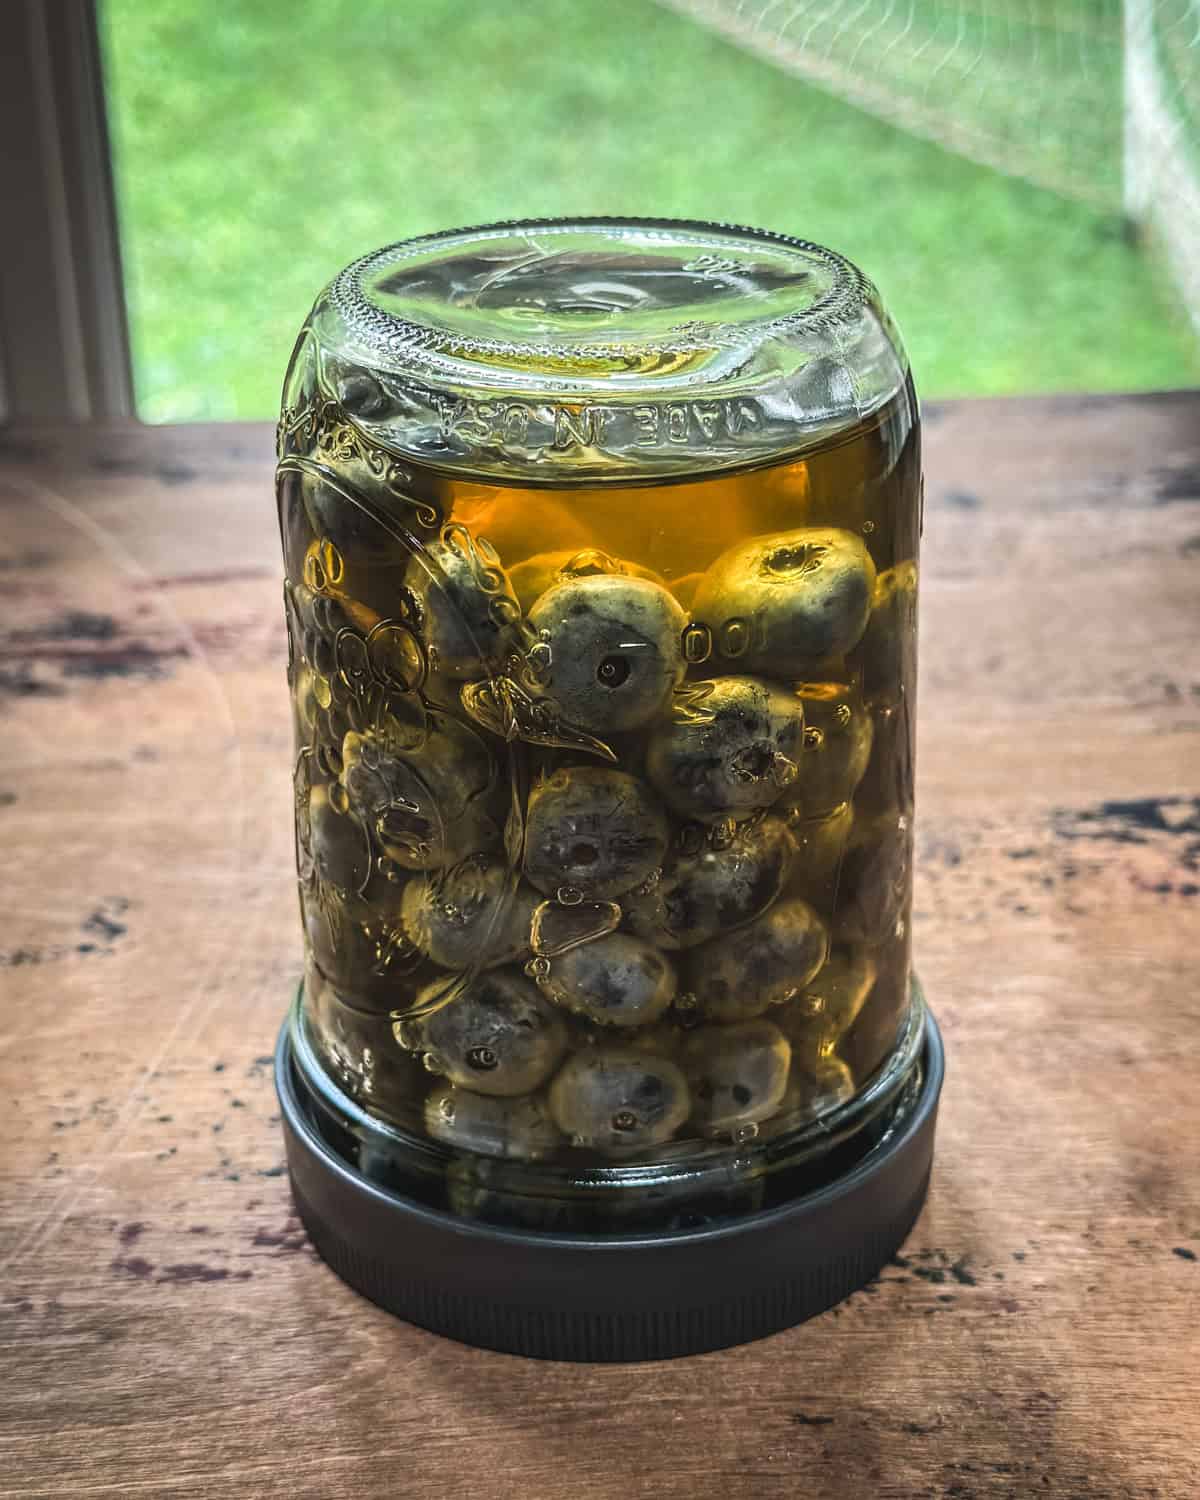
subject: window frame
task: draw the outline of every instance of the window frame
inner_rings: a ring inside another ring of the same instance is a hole
[[[0,194],[10,208],[9,232],[0,237],[0,418],[10,423],[82,423],[136,419],[127,318],[95,0],[10,0],[4,48],[0,48],[0,128],[8,141],[25,142],[24,148],[0,154]]]

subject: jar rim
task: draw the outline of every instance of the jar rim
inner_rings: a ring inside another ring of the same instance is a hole
[[[597,217],[510,220],[400,240],[352,261],[319,295],[297,342],[283,392],[284,426],[290,430],[315,401],[328,425],[350,424],[369,445],[445,472],[510,483],[649,482],[668,477],[754,467],[832,440],[902,396],[909,372],[903,348],[872,284],[848,258],[823,246],[775,232],[689,219]]]
[[[398,370],[446,364],[447,375],[469,368],[474,382],[543,381],[557,389],[580,375],[591,384],[632,376],[649,385],[690,372],[688,384],[718,381],[730,375],[730,354],[743,360],[767,342],[828,330],[859,318],[874,288],[848,258],[817,243],[771,231],[693,219],[585,216],[515,219],[411,237],[370,252],[351,263],[332,281],[327,294],[336,337],[378,368]]]

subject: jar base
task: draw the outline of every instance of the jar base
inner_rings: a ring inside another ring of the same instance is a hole
[[[294,1058],[292,1027],[285,1022],[276,1051],[275,1072],[296,1211],[319,1255],[348,1285],[404,1320],[471,1345],[538,1358],[601,1362],[663,1359],[714,1350],[768,1335],[823,1312],[871,1279],[899,1248],[918,1216],[928,1188],[944,1062],[940,1032],[925,1010],[917,1097],[882,1140],[874,1139],[830,1181],[771,1208],[699,1228],[654,1233],[594,1234],[501,1227],[445,1212],[367,1178],[336,1143]]]

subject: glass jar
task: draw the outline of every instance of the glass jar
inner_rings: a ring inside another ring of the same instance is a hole
[[[918,410],[906,359],[875,290],[852,264],[826,248],[763,232],[703,224],[600,219],[503,224],[410,240],[359,259],[321,293],[297,341],[284,387],[277,470],[294,727],[296,844],[307,970],[286,1037],[286,1079],[315,1138],[364,1183],[461,1224],[567,1238],[695,1234],[765,1216],[843,1179],[894,1141],[929,1090],[931,1024],[910,975],[913,723],[921,477]]]

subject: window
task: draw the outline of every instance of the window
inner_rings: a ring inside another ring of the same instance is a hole
[[[923,392],[935,395],[1158,388],[1195,383],[1200,290],[1186,276],[1200,261],[1200,76],[1192,0],[929,0],[669,0],[526,0],[516,7],[460,0],[332,0],[300,7],[277,0],[102,0],[100,24],[138,415],[149,421],[271,417],[293,336],[317,288],[356,254],[416,232],[517,215],[594,212],[695,216],[762,225],[836,245],[869,271],[898,317]],[[41,48],[87,93],[88,34],[67,46],[68,18],[87,6],[25,0],[24,17],[48,16]],[[77,302],[107,307],[108,348],[124,345],[116,248],[72,279]],[[72,399],[71,414],[122,410],[123,363],[87,351],[105,339],[85,331],[63,342],[95,377],[107,369],[110,399]],[[32,315],[5,329],[10,365],[23,370],[37,336]],[[76,175],[104,186],[105,162],[77,151]]]

